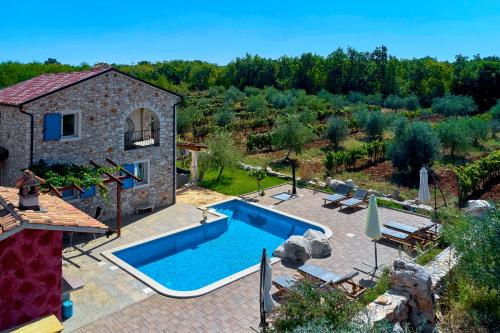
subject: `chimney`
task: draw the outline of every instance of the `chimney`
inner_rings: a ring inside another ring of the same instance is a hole
[[[16,180],[15,185],[19,190],[19,201],[18,208],[22,210],[40,210],[39,204],[40,186],[42,184],[45,182],[42,178],[37,177],[33,172],[29,170],[25,170],[21,176]]]

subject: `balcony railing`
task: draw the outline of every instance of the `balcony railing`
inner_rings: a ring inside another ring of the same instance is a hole
[[[159,129],[150,129],[152,130],[147,130],[128,132],[124,132],[124,144],[125,150],[129,150],[151,146],[159,146]]]

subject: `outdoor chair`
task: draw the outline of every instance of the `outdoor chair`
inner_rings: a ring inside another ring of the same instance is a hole
[[[350,208],[354,208],[356,210],[358,206],[359,206],[365,202],[368,195],[368,191],[363,189],[356,189],[352,197],[348,199],[340,201],[338,204],[340,208],[338,209],[342,209],[346,207]]]
[[[342,184],[340,185],[339,185],[336,191],[336,193],[329,195],[328,196],[324,198],[324,204],[322,205],[326,205],[328,203],[337,203],[342,200],[344,200],[348,198],[349,194],[352,190],[352,188],[346,185]]]
[[[278,275],[280,276],[273,277],[272,283],[278,290],[278,294],[282,294],[285,291],[293,287],[298,281],[297,279],[288,275]]]
[[[408,233],[388,228],[381,227],[381,234],[382,238],[391,241],[407,246],[414,249],[418,246],[422,247],[426,247],[430,242],[430,240],[420,238],[417,233]]]
[[[348,298],[354,299],[363,293],[366,289],[355,282],[351,279],[359,274],[359,272],[352,272],[348,274],[340,276],[325,269],[321,267],[311,264],[307,263],[297,268],[299,272],[307,278],[318,281],[326,285],[337,288],[341,290],[346,294]]]
[[[430,240],[434,241],[438,239],[439,235],[437,231],[437,224],[433,223],[430,223],[423,227],[418,228],[411,226],[395,221],[389,221],[384,223],[384,226],[391,229],[401,232],[409,234],[416,238],[420,238],[426,240]]]

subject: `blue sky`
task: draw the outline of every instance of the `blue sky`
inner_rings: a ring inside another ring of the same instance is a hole
[[[248,53],[275,58],[284,55],[299,55],[305,51],[326,55],[338,47],[350,46],[360,50],[370,50],[383,43],[392,55],[408,58],[430,55],[442,60],[452,60],[456,54],[473,55],[500,55],[500,1],[496,0],[396,1],[284,1],[112,1],[38,1],[2,0],[0,7],[4,13],[0,17],[0,61],[11,60],[26,62],[53,57],[64,63],[78,64],[84,62],[133,63],[142,60],[156,61],[178,59],[192,60],[198,59],[221,64]]]

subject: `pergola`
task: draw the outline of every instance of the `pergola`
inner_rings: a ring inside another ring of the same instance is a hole
[[[101,180],[103,184],[116,183],[116,207],[117,211],[116,216],[116,229],[117,237],[121,236],[122,219],[121,204],[121,193],[123,189],[123,180],[130,178],[132,178],[137,181],[141,181],[141,179],[136,176],[125,169],[107,157],[106,159],[107,162],[114,167],[118,168],[123,175],[116,176],[111,174],[108,172],[103,173],[105,177]],[[61,192],[66,190],[73,189],[79,191],[80,193],[84,193],[84,190],[79,186],[75,184],[70,185],[56,188],[49,184],[49,188],[48,192],[54,193],[57,197],[61,198],[63,197]],[[99,169],[100,165],[92,161],[88,162],[95,167]],[[97,184],[98,187],[103,188],[105,187],[101,184]]]
[[[191,155],[191,163],[190,167],[191,177],[191,183],[196,185],[198,173],[198,159],[199,153],[202,149],[206,149],[207,147],[206,145],[198,143],[177,143],[177,147],[183,149],[185,149],[189,151]]]

